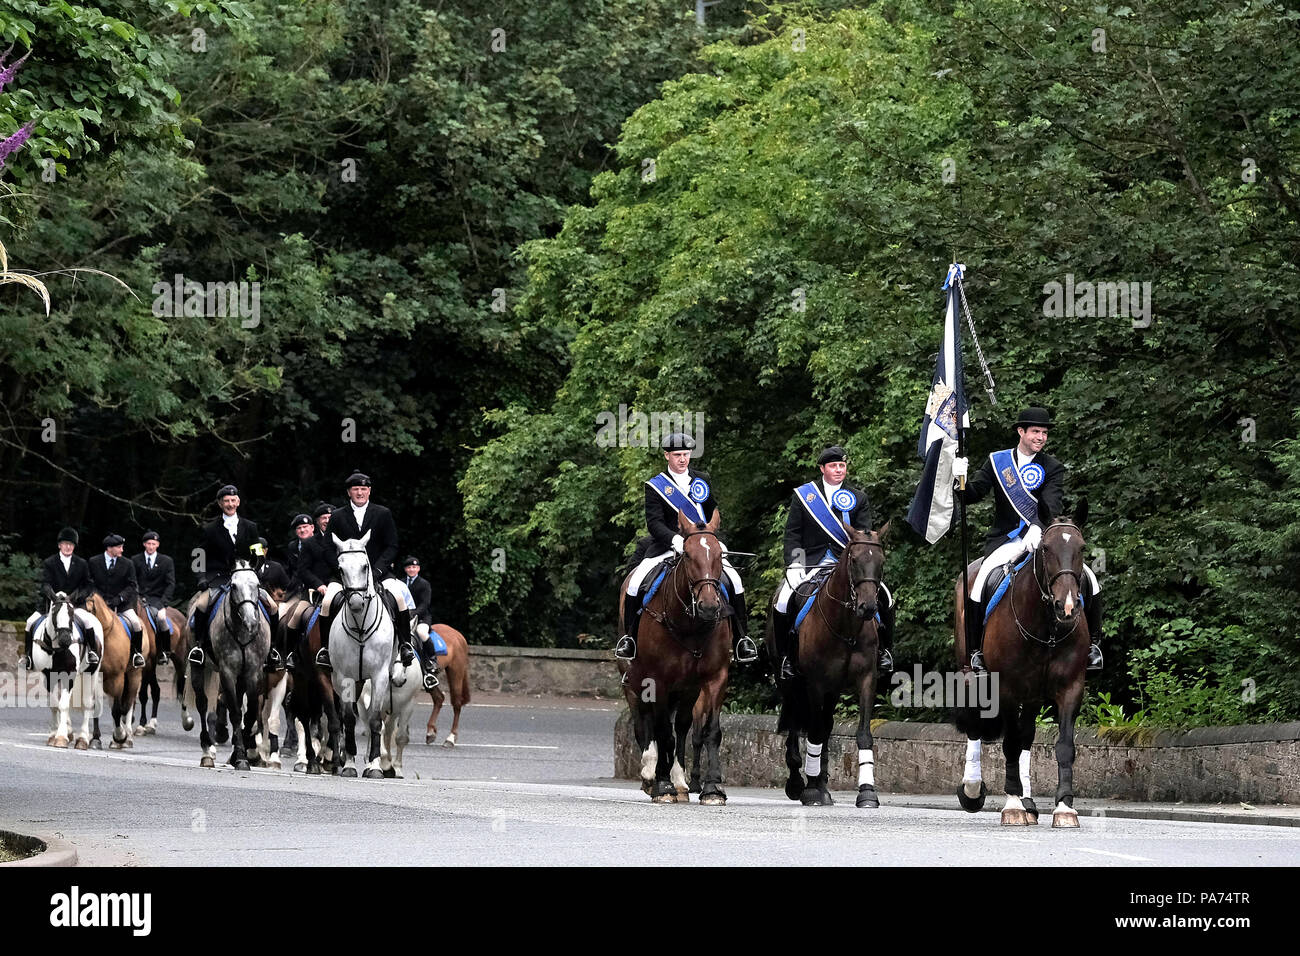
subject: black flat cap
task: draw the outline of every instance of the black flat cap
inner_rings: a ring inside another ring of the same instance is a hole
[[[824,449],[819,456],[818,461],[818,466],[836,462],[847,462],[847,454],[843,446],[833,445]]]

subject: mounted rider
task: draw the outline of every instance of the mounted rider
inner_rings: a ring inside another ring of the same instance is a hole
[[[140,597],[148,609],[152,611],[155,624],[155,632],[172,635],[170,621],[163,611],[172,601],[176,585],[174,560],[160,552],[160,537],[157,531],[147,530],[141,538],[143,552],[133,556],[131,560],[134,567]]]
[[[794,678],[794,663],[791,658],[793,622],[789,601],[797,588],[818,573],[819,569],[836,565],[849,538],[840,526],[840,521],[861,532],[872,531],[871,509],[866,492],[846,483],[849,463],[845,449],[837,444],[824,449],[817,459],[821,477],[794,489],[789,507],[784,538],[785,575],[774,606],[774,636],[782,659],[780,667],[781,680]],[[878,673],[887,674],[893,671],[892,647],[894,634],[895,606],[890,590],[881,582],[878,591],[879,636]]]
[[[629,578],[624,601],[624,623],[627,630],[615,647],[615,658],[631,661],[636,655],[636,636],[641,600],[638,593],[647,576],[663,562],[663,556],[670,553],[683,554],[684,541],[678,530],[678,512],[683,513],[691,522],[702,523],[710,521],[717,506],[707,478],[704,474],[689,467],[691,452],[697,445],[686,433],[676,432],[665,438],[661,446],[668,468],[645,482],[645,512],[649,538],[640,542],[636,554],[642,558]],[[723,570],[729,584],[735,660],[745,664],[757,659],[757,647],[746,634],[747,620],[746,601],[740,576],[727,559],[728,550],[722,541]]]
[[[431,583],[420,575],[421,565],[420,560],[415,555],[409,555],[403,560],[404,582],[416,604],[411,616],[415,623],[415,634],[421,641],[422,658],[435,662],[434,669],[425,669],[424,682],[425,689],[432,690],[438,686],[438,680],[436,676],[436,660],[437,650],[433,637],[433,619],[431,610],[432,590]]]
[[[291,520],[290,527],[291,539],[285,547],[285,560],[283,565],[289,579],[289,591],[296,592],[303,589],[304,583],[299,575],[298,569],[314,535],[314,524],[312,519],[307,513],[299,513]]]
[[[23,665],[25,670],[33,669],[32,651],[35,632],[49,609],[54,595],[59,592],[65,593],[74,607],[74,616],[80,626],[85,645],[86,673],[93,673],[99,664],[102,647],[101,628],[96,618],[82,606],[94,590],[87,561],[74,553],[79,539],[78,533],[68,526],[60,531],[57,540],[58,552],[45,560],[42,565],[42,584],[36,600],[37,610],[26,620]]]
[[[375,583],[392,596],[395,608],[393,619],[395,637],[403,666],[409,666],[416,658],[412,634],[412,613],[416,607],[415,601],[404,583],[393,575],[393,565],[398,553],[398,536],[395,521],[390,509],[370,501],[372,482],[368,475],[355,471],[346,481],[349,503],[332,511],[328,526],[331,543],[335,537],[340,541],[357,540],[369,534],[366,546]],[[344,590],[339,580],[337,547],[327,549],[332,575],[324,599],[321,620],[322,633],[327,634],[335,597]],[[316,662],[323,667],[330,667],[327,642],[324,642]],[[437,666],[431,654],[430,659],[420,661],[426,679]]]
[[[991,489],[996,490],[994,522],[986,538],[982,564],[970,588],[965,613],[966,645],[971,654],[970,666],[974,672],[985,672],[982,650],[984,622],[984,585],[993,569],[1013,564],[1021,555],[1038,549],[1044,530],[1063,510],[1065,468],[1058,460],[1043,451],[1052,424],[1047,410],[1038,406],[1023,409],[1015,425],[1019,443],[1013,448],[992,453],[976,474],[968,479],[965,489],[956,491],[968,505],[982,500]],[[1100,670],[1103,662],[1100,650],[1102,602],[1099,583],[1086,561],[1083,566],[1086,584],[1081,588],[1092,644],[1089,650],[1088,671]],[[968,459],[958,458],[953,461],[954,479],[968,475]]]
[[[223,589],[229,584],[237,559],[252,560],[251,548],[257,543],[259,536],[256,524],[239,516],[238,511],[241,501],[238,490],[233,484],[226,484],[219,489],[216,500],[222,514],[203,527],[200,540],[203,565],[200,574],[200,590],[191,601],[190,612],[194,644],[188,659],[190,663],[203,667],[206,655],[211,652],[209,637],[209,610]],[[267,663],[274,666],[278,656],[273,648]]]
[[[100,595],[110,610],[117,614],[127,622],[130,642],[130,667],[143,667],[145,662],[142,652],[142,624],[135,610],[138,597],[138,591],[134,565],[130,560],[123,557],[124,536],[111,532],[103,541],[104,551],[91,557],[88,562],[88,568],[94,591]]]

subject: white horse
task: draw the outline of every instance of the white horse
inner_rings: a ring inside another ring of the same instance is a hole
[[[340,600],[341,610],[333,613],[329,637],[329,654],[332,665],[332,684],[343,705],[343,727],[332,747],[341,776],[356,777],[356,769],[349,765],[351,756],[356,753],[355,726],[363,693],[369,693],[368,701],[383,702],[389,695],[394,646],[394,624],[377,589],[366,546],[371,535],[368,531],[362,538],[345,541],[331,535],[338,552],[338,564],[342,587]],[[366,707],[366,721],[369,732],[369,751],[363,777],[382,778],[384,774],[379,762],[383,725],[383,707]]]
[[[380,753],[380,767],[384,778],[403,778],[402,760],[409,738],[409,725],[417,700],[423,689],[423,674],[418,659],[404,667],[395,653],[390,670],[389,691],[386,699],[372,700],[367,686],[363,693],[359,709],[363,716],[368,715],[373,706],[381,712],[383,724]]]
[[[102,677],[97,670],[93,675],[85,673],[85,641],[93,636],[103,648],[102,633],[98,621],[88,612],[77,613],[66,593],[60,591],[53,595],[50,610],[35,633],[32,648],[33,670],[45,673],[46,687],[50,694],[52,729],[46,746],[68,748],[72,734],[72,712],[80,713],[81,728],[76,737],[75,750],[88,750],[91,745],[91,723],[101,710],[103,699]]]

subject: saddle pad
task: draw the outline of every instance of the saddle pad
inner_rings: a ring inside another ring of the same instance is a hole
[[[1011,580],[1011,576],[1006,574],[1006,566],[1002,566],[990,572],[989,580],[985,584],[986,588],[997,582],[995,589],[987,604],[984,619],[985,625],[1007,590]],[[1032,552],[1026,556],[1014,567],[1014,571],[1019,571],[1032,559]]]
[[[646,589],[641,602],[641,608],[647,606],[672,566],[671,560],[666,560],[661,564],[656,576],[655,574],[648,589]]]
[[[794,631],[797,635],[798,630],[804,619],[812,608],[816,595],[829,577],[835,567],[831,566],[818,571],[813,577],[799,586],[795,592],[795,596],[802,599],[803,603],[795,618]]]

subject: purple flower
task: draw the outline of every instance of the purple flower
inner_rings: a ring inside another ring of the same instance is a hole
[[[34,128],[35,122],[30,122],[6,139],[0,142],[0,168],[2,168],[9,156],[21,148],[30,136]]]
[[[30,55],[30,50],[19,59],[11,65],[0,71],[0,92],[10,82]],[[0,66],[3,66],[4,59],[9,55],[7,50],[5,56],[0,58]]]

